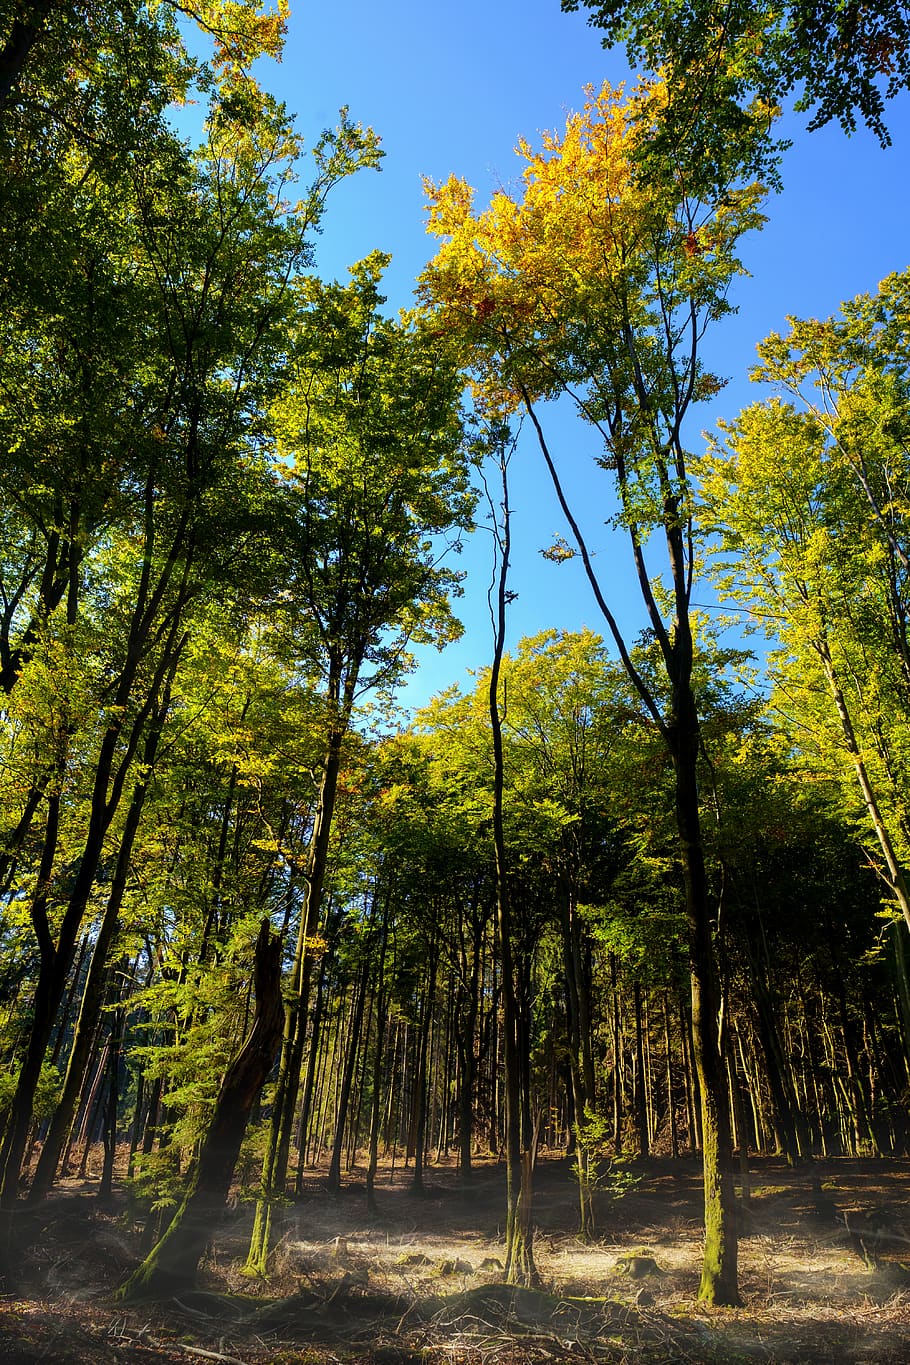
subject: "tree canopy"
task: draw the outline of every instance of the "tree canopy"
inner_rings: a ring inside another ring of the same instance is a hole
[[[810,131],[836,119],[847,132],[854,131],[859,117],[885,145],[889,143],[885,103],[910,84],[910,11],[903,0],[868,3],[840,0],[775,4],[689,0],[672,4],[642,0],[560,0],[564,11],[590,10],[589,23],[605,32],[604,44],[625,43],[634,62],[644,59],[651,71],[664,71],[673,87],[688,95],[689,103],[680,101],[675,112],[697,125],[700,104],[725,123],[736,124],[735,112],[756,99],[772,107],[793,96],[797,110],[808,113]]]

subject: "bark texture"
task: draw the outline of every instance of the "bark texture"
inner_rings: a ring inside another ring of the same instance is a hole
[[[213,1219],[223,1210],[249,1117],[272,1067],[281,1038],[284,1015],[281,993],[282,940],[272,934],[268,919],[263,921],[257,941],[255,959],[256,1010],[253,1028],[224,1078],[211,1122],[185,1196],[166,1233],[119,1292],[120,1299],[167,1297],[194,1280],[198,1263],[211,1234]]]

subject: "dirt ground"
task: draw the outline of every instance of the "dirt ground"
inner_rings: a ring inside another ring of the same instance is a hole
[[[10,1365],[100,1365],[213,1361],[281,1365],[418,1365],[516,1365],[520,1362],[791,1362],[795,1365],[910,1362],[910,1161],[826,1161],[792,1170],[782,1162],[761,1159],[751,1162],[751,1198],[741,1217],[740,1270],[743,1308],[704,1310],[694,1304],[700,1265],[700,1171],[695,1161],[654,1160],[630,1166],[625,1190],[596,1195],[598,1238],[586,1245],[577,1236],[577,1190],[566,1160],[540,1160],[535,1193],[536,1259],[544,1292],[510,1290],[502,1282],[503,1169],[482,1164],[465,1192],[452,1165],[430,1167],[423,1198],[410,1193],[408,1170],[378,1183],[379,1217],[368,1217],[362,1179],[355,1170],[340,1197],[328,1197],[320,1172],[311,1174],[301,1201],[282,1210],[282,1233],[269,1282],[253,1282],[239,1274],[252,1219],[250,1205],[239,1205],[216,1230],[196,1288],[171,1301],[123,1308],[113,1293],[138,1261],[138,1231],[129,1222],[125,1202],[101,1211],[91,1181],[66,1186],[40,1208],[16,1214],[4,1246],[5,1277],[0,1305],[0,1360]]]

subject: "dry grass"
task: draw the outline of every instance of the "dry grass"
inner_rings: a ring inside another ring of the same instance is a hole
[[[269,1282],[253,1284],[239,1273],[252,1213],[244,1204],[217,1234],[200,1280],[201,1292],[146,1311],[114,1309],[112,1293],[136,1254],[132,1233],[112,1215],[99,1216],[85,1189],[67,1191],[45,1210],[0,1319],[0,1359],[11,1362],[187,1361],[219,1358],[284,1365],[324,1365],[336,1361],[397,1365],[437,1362],[455,1365],[534,1365],[538,1362],[761,1362],[800,1365],[859,1362],[875,1365],[910,1361],[910,1275],[899,1265],[910,1244],[907,1226],[910,1162],[829,1162],[809,1173],[767,1160],[753,1163],[754,1190],[740,1247],[742,1308],[707,1311],[694,1305],[700,1270],[700,1180],[696,1163],[652,1161],[640,1169],[641,1183],[619,1202],[600,1202],[598,1239],[588,1245],[575,1236],[576,1194],[565,1161],[550,1160],[539,1167],[535,1208],[537,1264],[545,1295],[514,1296],[502,1289],[502,1170],[483,1163],[466,1192],[451,1165],[431,1169],[424,1198],[409,1193],[407,1171],[378,1185],[379,1217],[370,1219],[356,1174],[341,1197],[327,1197],[320,1173],[312,1173],[301,1200],[285,1209]],[[628,1267],[628,1256],[652,1257],[660,1273],[638,1275]],[[827,1196],[821,1216],[816,1192],[821,1179]]]

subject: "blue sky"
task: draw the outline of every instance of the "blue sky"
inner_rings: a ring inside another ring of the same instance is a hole
[[[476,186],[479,204],[518,173],[515,141],[564,124],[566,112],[582,104],[585,86],[630,76],[623,53],[605,51],[581,14],[562,15],[558,0],[463,0],[458,6],[391,0],[380,6],[349,0],[344,4],[292,8],[283,62],[262,72],[263,82],[296,113],[298,126],[310,143],[346,103],[353,117],[376,128],[386,153],[381,173],[363,173],[335,191],[319,243],[316,266],[324,276],[344,277],[348,265],[377,247],[394,255],[387,281],[390,308],[408,307],[416,276],[434,249],[424,231],[422,175],[439,181],[454,172]],[[798,119],[787,122],[794,144],[783,165],[784,192],[768,201],[768,226],[745,243],[743,255],[751,275],[737,286],[738,314],[718,325],[709,341],[709,362],[730,381],[718,398],[696,410],[687,435],[691,449],[702,447],[700,432],[759,396],[746,379],[759,339],[786,326],[786,314],[825,316],[855,292],[873,290],[886,274],[910,266],[908,151],[910,147],[910,96],[889,107],[894,146],[885,152],[864,130],[847,139],[838,127],[807,134]],[[565,529],[530,432],[520,445],[513,467],[514,539],[512,586],[518,594],[510,616],[510,640],[551,627],[604,629],[578,564],[550,565],[538,552]],[[553,427],[553,446],[582,510],[584,527],[621,620],[632,634],[643,624],[625,546],[602,523],[609,510],[609,476],[593,468],[594,439],[582,426],[559,417]],[[491,570],[489,543],[478,533],[458,563],[469,573],[458,612],[467,626],[462,640],[442,653],[421,650],[419,669],[400,695],[404,705],[420,705],[449,682],[467,682],[466,668],[484,666],[492,642],[485,598]]]

